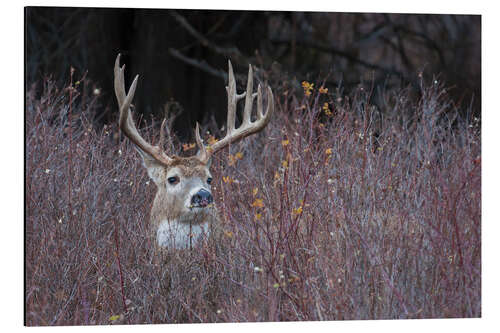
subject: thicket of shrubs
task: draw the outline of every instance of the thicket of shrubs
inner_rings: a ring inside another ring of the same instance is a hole
[[[282,93],[276,97],[276,113],[265,130],[217,155],[212,166],[214,194],[224,232],[216,247],[210,244],[185,252],[173,252],[169,260],[158,264],[149,235],[149,212],[155,191],[131,143],[120,138],[116,122],[103,127],[93,124],[99,100],[83,81],[63,89],[48,80],[26,92],[26,325],[60,325],[317,320],[465,317],[481,316],[481,154],[479,122],[456,111],[440,82],[421,83],[422,97],[415,101],[408,90],[384,94],[383,112],[375,112],[369,102],[372,91],[362,84],[348,96],[317,83],[303,82],[304,94]],[[140,130],[144,136],[157,143],[160,122],[154,122]],[[182,146],[173,136],[169,144],[180,150]]]

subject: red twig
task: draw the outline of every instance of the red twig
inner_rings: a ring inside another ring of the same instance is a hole
[[[125,298],[123,277],[120,258],[119,255],[119,245],[118,228],[115,220],[114,225],[115,223],[115,230],[114,234],[115,242],[116,249],[115,254],[117,261],[119,271],[120,281],[121,291],[122,301],[124,312],[125,315],[128,311]]]
[[[73,217],[72,208],[72,202],[71,191],[72,193],[71,186],[73,177],[72,172],[72,130],[72,116],[73,94],[74,89],[73,84],[73,79],[74,69],[75,68],[71,67],[70,72],[70,77],[69,96],[69,100],[68,123],[68,135],[69,139],[68,152],[68,208],[69,206],[68,219],[72,227],[72,215]]]

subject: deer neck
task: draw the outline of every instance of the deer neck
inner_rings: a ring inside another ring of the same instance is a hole
[[[160,223],[156,232],[156,236],[157,246],[174,249],[184,249],[192,247],[204,238],[208,237],[210,233],[210,223],[208,220],[200,223],[183,223],[176,220],[165,220]]]
[[[165,194],[157,192],[151,212],[151,226],[154,237],[159,247],[182,249],[189,248],[195,245],[198,241],[204,237],[208,237],[211,225],[215,219],[215,207],[207,208],[202,210],[196,209],[187,212],[179,208],[181,203],[173,202],[171,198],[167,198]]]

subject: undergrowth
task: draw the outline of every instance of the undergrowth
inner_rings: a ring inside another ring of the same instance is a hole
[[[131,143],[120,136],[116,123],[100,126],[93,122],[100,107],[98,97],[77,83],[61,90],[49,79],[27,91],[26,114],[25,316],[27,325],[61,325],[326,320],[465,317],[481,317],[481,156],[478,119],[461,119],[440,83],[421,84],[421,98],[411,98],[408,90],[383,95],[383,106],[370,105],[371,92],[362,86],[349,96],[304,82],[304,94],[297,95],[285,91],[276,96],[276,112],[266,129],[217,155],[212,166],[214,195],[224,233],[216,247],[209,244],[175,255],[169,261],[157,264],[149,234],[149,211],[156,191]],[[152,142],[157,142],[160,122],[149,122],[140,132]],[[172,137],[169,146],[177,149],[183,146]]]

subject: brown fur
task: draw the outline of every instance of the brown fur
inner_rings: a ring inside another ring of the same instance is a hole
[[[202,184],[204,188],[210,189],[210,186],[206,183],[206,179],[210,176],[209,163],[205,164],[195,157],[182,157],[174,156],[168,166],[158,164],[146,154],[141,153],[146,168],[150,176],[157,186],[157,192],[153,204],[150,217],[151,237],[156,240],[156,233],[162,222],[166,220],[195,225],[204,222],[209,222],[212,231],[218,220],[216,209],[213,205],[203,209],[198,209],[194,212],[189,211],[186,207],[186,201],[192,188],[190,188],[191,181],[197,184]],[[180,177],[180,182],[174,186],[168,184],[168,177],[173,175]],[[172,174],[168,173],[176,168],[178,172]]]
[[[205,175],[205,174],[208,169],[208,165],[204,164],[198,159],[195,157],[182,157],[174,156],[172,162],[170,163],[169,168],[178,167],[182,170],[182,175],[186,177],[191,177],[196,175],[201,176]]]

